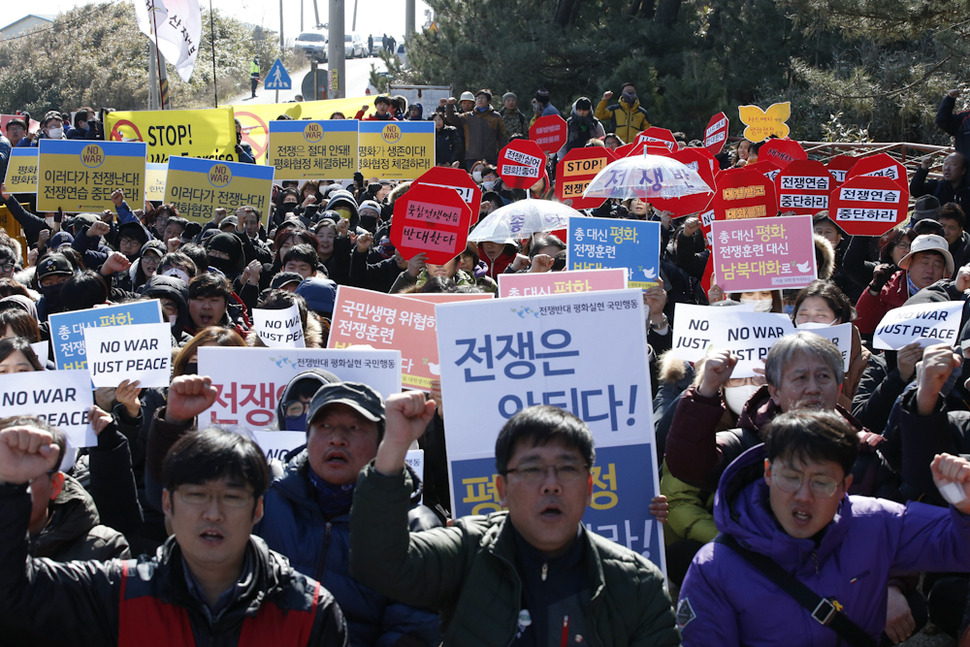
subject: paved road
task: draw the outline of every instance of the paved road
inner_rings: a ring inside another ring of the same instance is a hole
[[[293,86],[292,90],[281,90],[277,93],[280,99],[276,100],[277,92],[273,90],[265,90],[261,82],[256,92],[256,98],[251,98],[250,93],[246,92],[235,97],[228,103],[232,105],[241,104],[266,104],[292,101],[296,94],[302,94],[301,86],[304,76],[311,70],[309,66],[298,70],[288,70]],[[347,79],[346,90],[346,97],[359,97],[365,95],[365,90],[369,82],[369,77],[372,64],[379,71],[384,71],[386,67],[382,59],[375,57],[360,59],[350,59],[345,61],[345,70]],[[326,67],[326,64],[320,64],[321,69]]]

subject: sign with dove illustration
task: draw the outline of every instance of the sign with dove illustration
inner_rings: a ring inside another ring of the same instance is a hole
[[[627,287],[645,289],[658,285],[660,248],[660,223],[656,221],[646,221],[604,218],[570,217],[567,232],[567,267],[571,270],[622,268],[627,270]]]
[[[738,106],[740,120],[746,126],[743,135],[748,141],[759,142],[773,135],[782,139],[789,135],[790,130],[786,122],[790,117],[791,113],[790,102],[774,103],[766,110],[754,105]]]
[[[717,284],[727,293],[795,288],[801,288],[817,278],[812,221],[812,215],[795,215],[795,216],[717,221],[712,222],[714,271]]]

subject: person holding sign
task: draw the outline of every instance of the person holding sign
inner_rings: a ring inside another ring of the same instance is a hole
[[[899,642],[915,631],[915,623],[887,629],[887,637],[881,637],[886,622],[887,590],[891,572],[970,570],[970,460],[945,453],[936,455],[926,464],[936,488],[953,504],[950,510],[913,502],[905,505],[881,499],[849,495],[859,446],[855,431],[837,412],[797,411],[779,415],[766,427],[765,443],[748,451],[730,465],[719,486],[715,517],[721,535],[698,552],[681,588],[677,616],[685,647],[717,645],[775,645],[784,642],[794,645],[877,645],[880,639]]]
[[[660,571],[642,556],[591,532],[580,522],[593,493],[590,471],[595,458],[592,434],[584,422],[562,409],[542,404],[522,410],[505,423],[496,442],[496,490],[508,511],[459,519],[454,526],[410,534],[406,522],[411,479],[405,467],[406,451],[424,432],[437,406],[418,391],[390,395],[386,404],[386,430],[374,463],[365,467],[356,485],[351,516],[351,569],[357,578],[386,594],[410,603],[440,610],[445,645],[466,644],[472,635],[480,645],[535,644],[678,645],[680,641]]]
[[[943,237],[931,234],[917,236],[911,243],[910,252],[899,261],[900,270],[878,291],[871,284],[860,297],[856,305],[858,316],[856,324],[862,334],[871,336],[882,318],[888,311],[904,304],[911,295],[945,277],[951,277],[954,272],[954,263],[947,242]]]
[[[238,434],[212,429],[188,435],[174,446],[164,461],[164,511],[175,532],[154,557],[123,561],[119,560],[58,563],[29,557],[26,536],[30,504],[27,484],[55,469],[59,448],[48,431],[23,425],[0,430],[0,512],[5,520],[0,529],[0,607],[6,612],[1,624],[8,626],[12,617],[28,622],[36,644],[63,643],[65,627],[70,627],[72,642],[91,645],[128,644],[152,638],[162,644],[257,644],[271,636],[274,645],[346,645],[345,621],[332,596],[315,581],[293,570],[282,557],[251,536],[252,527],[263,515],[263,495],[268,483],[268,468],[258,445]],[[186,396],[191,399],[201,398],[201,378],[191,378],[200,382]]]

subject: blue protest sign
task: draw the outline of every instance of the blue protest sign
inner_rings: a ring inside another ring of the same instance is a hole
[[[54,359],[58,370],[83,370],[87,368],[87,359],[83,329],[89,327],[118,326],[132,324],[163,323],[161,303],[157,300],[139,301],[100,308],[54,314],[49,317]]]
[[[495,486],[494,444],[501,426],[519,410],[535,404],[548,404],[568,410],[583,420],[593,433],[597,456],[590,472],[593,482],[592,502],[583,518],[592,531],[627,546],[664,568],[663,543],[659,524],[649,513],[650,499],[660,491],[654,442],[652,402],[640,290],[615,290],[437,305],[436,316],[443,401],[454,515],[483,514],[502,509]],[[623,352],[604,351],[609,339],[625,339]]]
[[[292,86],[291,78],[278,57],[267,73],[264,83],[264,89],[271,90],[290,90]]]
[[[572,270],[615,268],[627,269],[627,286],[646,289],[658,285],[660,249],[660,223],[655,221],[621,220],[604,218],[570,217],[568,227],[567,268]]]

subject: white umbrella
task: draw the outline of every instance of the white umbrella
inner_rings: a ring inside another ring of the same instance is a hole
[[[707,185],[693,169],[674,159],[664,156],[645,154],[622,158],[609,164],[594,177],[584,192],[584,197],[595,198],[639,198],[647,201],[652,198],[675,198],[698,193],[713,193],[713,189]]]
[[[525,199],[501,207],[490,213],[474,227],[468,236],[468,240],[474,242],[505,242],[510,239],[516,240],[526,238],[534,233],[545,232],[566,228],[570,217],[585,215],[564,204],[548,200],[534,199]]]

